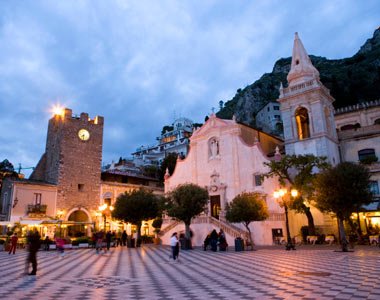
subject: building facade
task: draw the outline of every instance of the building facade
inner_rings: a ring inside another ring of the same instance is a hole
[[[261,180],[261,175],[268,171],[264,163],[274,157],[277,147],[282,145],[283,141],[280,139],[242,124],[238,124],[235,120],[222,120],[212,114],[203,126],[194,132],[190,140],[190,152],[184,160],[178,160],[173,174],[165,180],[165,193],[170,191],[180,184],[191,182],[203,187],[207,187],[210,197],[209,203],[204,213],[193,221],[191,227],[194,232],[193,244],[200,246],[208,233],[214,228],[223,228],[226,233],[228,243],[233,244],[234,238],[243,234],[244,229],[237,224],[229,224],[225,218],[225,212],[226,204],[231,201],[237,195],[243,192],[259,192],[266,196],[266,201],[270,214],[269,219],[263,222],[256,222],[252,225],[254,234],[254,240],[256,244],[273,244],[272,230],[283,230],[283,217],[282,210],[270,195],[278,185],[275,179]],[[168,231],[163,231],[163,242],[168,243],[172,232],[184,230],[183,224],[179,224]]]

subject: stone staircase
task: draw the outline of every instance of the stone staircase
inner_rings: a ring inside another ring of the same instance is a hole
[[[199,216],[192,219],[192,224],[211,224],[218,228],[222,229],[224,232],[234,238],[240,237],[245,240],[249,239],[249,234],[247,231],[240,228],[228,222],[220,220],[210,216]],[[168,232],[173,229],[182,222],[170,219],[165,219],[163,225],[163,227],[158,236],[164,236]]]

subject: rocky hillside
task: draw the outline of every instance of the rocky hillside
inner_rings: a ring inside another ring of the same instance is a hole
[[[335,99],[334,106],[337,108],[371,100],[380,99],[380,26],[374,33],[373,37],[367,40],[357,53],[353,57],[336,60],[331,60],[321,57],[311,55],[310,57],[315,67],[319,70],[322,83],[328,88]],[[217,114],[218,117],[230,119],[234,113],[238,121],[244,123],[255,126],[254,116],[261,107],[270,101],[278,99],[280,82],[282,82],[285,88],[287,82],[286,77],[289,71],[291,62],[291,57],[278,60],[275,64],[272,72],[264,74],[260,79],[243,89],[238,89],[236,94],[231,100],[227,101]]]

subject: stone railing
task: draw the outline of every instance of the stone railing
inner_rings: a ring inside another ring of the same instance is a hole
[[[163,225],[167,225],[165,227],[161,229],[158,235],[161,236],[165,235],[168,232],[177,226],[180,222],[176,220],[174,220],[170,218],[164,218],[163,221]]]
[[[325,87],[317,80],[315,79],[313,79],[306,82],[287,87],[288,88],[284,88],[280,89],[280,98],[294,94],[299,92],[300,91],[308,90],[314,88],[314,87],[318,87],[322,89],[328,94],[330,94],[330,91]]]

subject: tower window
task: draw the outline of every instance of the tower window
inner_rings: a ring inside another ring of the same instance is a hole
[[[310,137],[310,133],[309,122],[308,111],[306,108],[302,107],[298,109],[297,110],[295,116],[296,120],[298,135],[299,140],[302,140]]]
[[[83,192],[84,190],[84,184],[78,184],[78,191]]]

